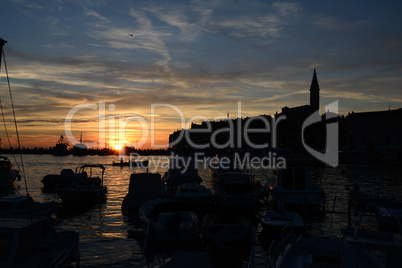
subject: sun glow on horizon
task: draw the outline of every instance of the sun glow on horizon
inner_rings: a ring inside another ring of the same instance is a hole
[[[122,147],[120,144],[115,144],[117,145],[113,146],[114,149],[119,151],[120,149],[121,151]]]

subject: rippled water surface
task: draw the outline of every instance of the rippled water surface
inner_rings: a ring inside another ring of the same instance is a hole
[[[83,204],[72,210],[61,207],[55,217],[55,223],[58,229],[65,229],[74,230],[80,234],[81,267],[123,267],[127,266],[138,267],[141,263],[142,252],[138,241],[128,234],[135,229],[128,218],[121,214],[121,203],[128,190],[129,178],[131,173],[145,172],[139,168],[119,167],[112,166],[111,162],[119,160],[117,156],[87,156],[81,157],[69,156],[57,157],[49,155],[23,155],[28,188],[29,192],[36,201],[60,201],[56,193],[44,193],[40,190],[42,186],[41,179],[48,174],[59,174],[62,169],[69,168],[74,169],[83,164],[103,164],[106,168],[104,178],[104,183],[108,188],[107,201],[103,204],[99,204],[89,208]],[[315,169],[312,173],[322,180],[322,185],[325,190],[327,198],[327,210],[347,212],[347,197],[348,187],[359,182],[361,189],[376,194],[379,185],[380,193],[386,195],[392,195],[399,199],[402,192],[402,169],[396,165],[363,165],[361,166],[343,166],[335,168]],[[347,219],[346,214],[328,214],[311,219],[312,233],[316,235],[340,237],[339,228],[346,227]],[[150,160],[161,160],[160,165],[155,171],[162,174],[166,171],[168,156],[150,156]],[[270,170],[254,170],[257,179],[265,184],[266,178],[272,174]],[[266,256],[264,248],[259,243],[256,248],[256,258],[260,263],[264,262]],[[199,173],[207,187],[211,186],[207,170],[200,168]],[[24,181],[16,182],[17,188],[15,192],[25,194]],[[19,161],[19,156],[9,156],[10,160],[15,162],[14,157]],[[156,266],[158,262],[150,262],[150,266]],[[356,216],[359,212],[354,210],[352,215]],[[150,165],[150,169],[156,168]]]

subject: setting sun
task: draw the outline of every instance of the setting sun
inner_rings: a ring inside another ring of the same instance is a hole
[[[121,150],[122,146],[119,144],[118,144],[114,146],[114,149],[117,150]]]

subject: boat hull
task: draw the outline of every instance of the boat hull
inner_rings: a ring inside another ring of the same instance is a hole
[[[133,173],[130,177],[129,191],[124,198],[122,204],[122,209],[124,213],[129,213],[130,211],[138,213],[139,208],[144,204],[149,201],[156,199],[163,198],[166,193],[166,188],[164,184],[162,184],[161,175],[156,173]]]
[[[69,188],[57,188],[56,190],[63,202],[63,204],[71,204],[99,202],[106,200],[107,186],[99,186],[97,187],[91,187]]]
[[[140,208],[139,215],[141,222],[141,227],[146,234],[151,240],[163,243],[181,243],[194,242],[197,236],[197,227],[198,219],[196,215],[193,211],[188,211],[178,202],[167,200],[157,199],[146,203]],[[164,208],[160,210],[161,206]]]
[[[54,213],[58,206],[58,202],[53,201],[49,202],[39,203],[41,202],[35,202],[32,197],[28,196],[20,195],[14,195],[10,196],[0,197],[0,216],[5,216],[5,215],[9,216],[14,215],[27,215],[40,216],[47,217]]]
[[[134,212],[138,211],[143,204],[147,203],[147,202],[155,199],[162,198],[162,195],[153,197],[147,196],[149,197],[138,197],[127,194],[123,200],[122,205],[122,209],[125,213]]]
[[[0,267],[71,267],[74,263],[78,266],[80,258],[79,247],[79,234],[73,231],[56,231],[47,218],[34,216],[28,218],[25,216],[0,216],[0,237],[9,238],[2,240],[2,246],[7,250],[0,260]]]
[[[9,188],[14,186],[14,181],[16,180],[17,176],[13,176],[7,175],[5,176],[0,176],[1,177],[0,180],[0,188]]]
[[[189,222],[187,222],[176,227],[171,227],[161,224],[157,222],[152,225],[153,230],[154,240],[160,242],[165,242],[178,243],[195,241],[196,237],[196,225]]]

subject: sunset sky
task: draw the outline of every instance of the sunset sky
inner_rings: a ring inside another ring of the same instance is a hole
[[[2,0],[0,8],[0,37],[8,41],[4,48],[22,145],[29,148],[54,146],[60,135],[66,135],[65,121],[70,111],[72,132],[77,141],[82,131],[83,142],[105,142],[106,146],[116,146],[116,139],[120,136],[120,142],[137,145],[142,135],[146,140],[145,147],[149,146],[151,134],[151,104],[167,104],[155,109],[155,148],[167,143],[169,134],[182,127],[179,112],[183,114],[186,122],[193,117],[213,119],[226,117],[228,111],[232,119],[238,116],[237,106],[241,102],[241,117],[280,112],[283,106],[292,107],[309,103],[309,91],[313,70],[317,69],[322,107],[338,99],[340,113],[375,110],[396,109],[402,107],[402,1],[222,1],[168,1],[46,0]],[[10,135],[16,136],[10,122],[12,118],[3,62],[1,66],[0,94]],[[120,117],[127,122],[125,142],[123,130],[117,131],[115,120]],[[93,105],[88,108],[71,113],[75,105]],[[8,147],[3,125],[0,132],[4,147]],[[98,121],[102,113],[106,120]]]

